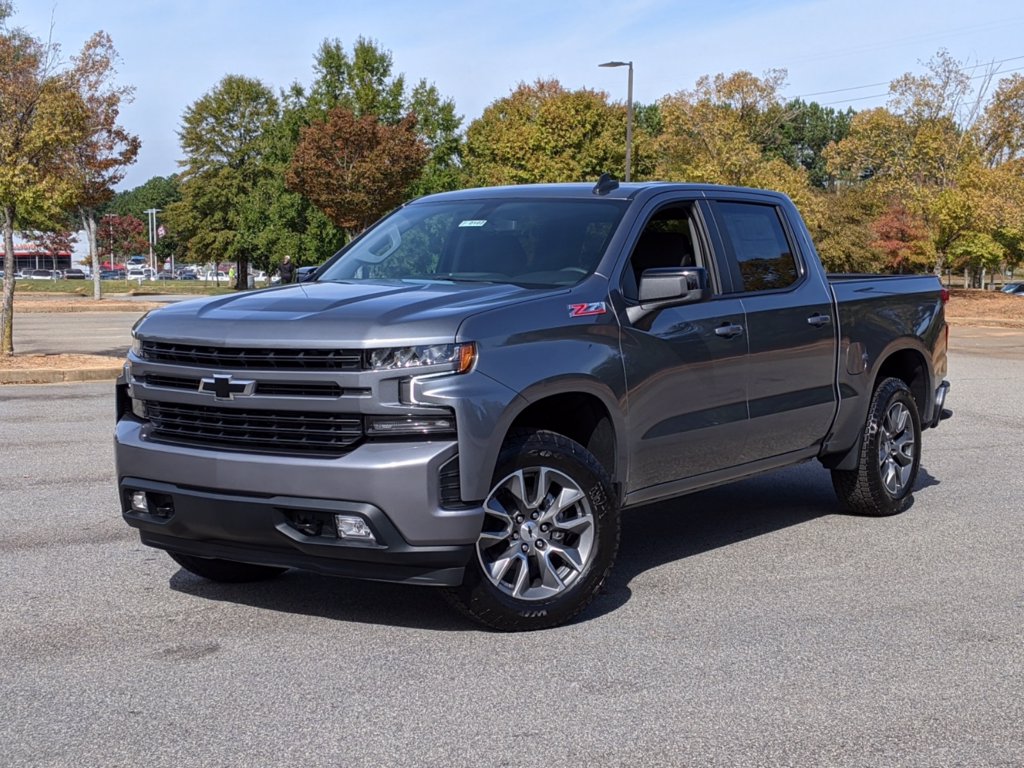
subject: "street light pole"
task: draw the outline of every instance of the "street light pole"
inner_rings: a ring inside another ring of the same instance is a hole
[[[150,208],[143,212],[148,213],[149,237],[149,265],[152,270],[154,275],[156,274],[154,249],[156,229],[156,214],[163,209]]]
[[[625,164],[625,182],[631,181],[631,162],[633,139],[633,62],[614,61],[610,61],[598,65],[601,67],[620,67],[624,66],[628,67],[627,112],[626,139]]]

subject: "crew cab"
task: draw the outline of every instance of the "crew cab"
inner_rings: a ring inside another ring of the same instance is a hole
[[[116,468],[123,516],[147,545],[166,550],[184,569],[209,579],[237,581],[271,577],[293,567],[337,575],[444,587],[456,605],[485,625],[504,630],[538,629],[568,621],[586,607],[604,580],[618,552],[621,510],[813,459],[827,467],[844,508],[863,515],[893,515],[909,507],[921,456],[921,431],[938,425],[947,412],[945,293],[935,276],[826,276],[796,207],[782,194],[752,189],[669,183],[618,183],[604,176],[599,183],[471,189],[424,197],[398,208],[335,255],[306,282],[179,303],[149,313],[133,329],[132,349],[117,387]]]

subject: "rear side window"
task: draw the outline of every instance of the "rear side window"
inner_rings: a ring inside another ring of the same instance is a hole
[[[788,288],[799,280],[799,270],[776,207],[769,205],[734,202],[717,202],[715,206],[715,215],[721,234],[727,241],[737,263],[742,284],[741,291],[748,292],[775,290]]]

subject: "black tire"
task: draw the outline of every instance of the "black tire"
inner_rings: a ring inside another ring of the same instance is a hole
[[[215,582],[236,583],[260,581],[275,577],[283,573],[287,569],[278,567],[252,564],[209,558],[204,558],[168,551],[168,555],[184,569],[198,576]]]
[[[598,592],[615,560],[619,539],[619,509],[607,471],[584,447],[563,435],[546,431],[525,431],[512,434],[500,452],[485,508],[485,516],[476,552],[466,569],[464,584],[447,592],[450,601],[473,620],[500,631],[530,631],[564,624],[584,610]]]
[[[857,468],[853,470],[831,470],[832,482],[837,495],[846,508],[852,513],[867,516],[888,516],[900,513],[912,504],[912,493],[919,469],[921,450],[921,423],[916,403],[906,384],[901,379],[887,378],[880,383],[872,398],[864,431]]]

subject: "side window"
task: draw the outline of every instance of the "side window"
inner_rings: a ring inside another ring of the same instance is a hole
[[[690,205],[677,205],[660,209],[649,219],[636,244],[631,255],[629,268],[624,275],[623,286],[624,296],[636,299],[641,275],[647,269],[663,267],[702,266]]]
[[[777,208],[771,205],[733,202],[717,202],[714,208],[720,232],[727,239],[737,263],[742,284],[742,291],[747,292],[783,289],[792,285],[800,278],[797,263],[782,225]]]

